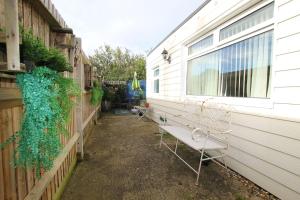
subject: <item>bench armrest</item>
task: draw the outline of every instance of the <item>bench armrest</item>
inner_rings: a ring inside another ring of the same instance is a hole
[[[203,129],[199,128],[194,128],[192,132],[192,135],[195,135],[193,134],[199,131],[201,134],[206,134],[204,135],[209,136],[209,133],[204,132],[200,131]]]

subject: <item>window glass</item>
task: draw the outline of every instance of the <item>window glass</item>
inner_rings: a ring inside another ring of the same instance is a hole
[[[154,72],[154,77],[159,76],[159,69],[155,69]]]
[[[220,31],[220,41],[221,41],[232,36],[241,32],[257,25],[268,20],[273,18],[274,10],[274,3],[271,3],[264,7],[241,19],[238,21],[224,28]]]
[[[153,89],[154,94],[155,93],[159,93],[159,68],[155,68],[157,69],[154,69],[153,76],[154,76]]]
[[[207,37],[194,44],[188,48],[188,54],[190,55],[194,53],[198,52],[208,47],[213,45],[213,35],[211,35]]]
[[[159,93],[159,79],[155,79],[157,80],[154,80],[154,93]]]
[[[221,96],[242,97],[247,97],[268,98],[270,94],[271,69],[272,65],[273,34],[272,30],[240,42],[236,43],[214,52],[188,61],[187,78],[187,94],[190,95]]]

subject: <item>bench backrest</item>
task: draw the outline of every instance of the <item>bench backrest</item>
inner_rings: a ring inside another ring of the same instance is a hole
[[[231,132],[231,113],[232,109],[230,105],[225,104],[217,103],[209,101],[203,101],[196,104],[191,102],[184,102],[184,107],[186,114],[182,115],[172,115],[169,113],[160,113],[160,125],[176,125],[192,129],[198,128],[202,130],[194,134],[207,133],[211,135],[217,135],[217,137],[222,139],[227,140],[227,136],[224,134]],[[184,121],[188,121],[186,125]]]
[[[231,107],[225,104],[207,102],[203,102],[201,109],[199,121],[199,125],[208,129],[208,131],[212,134],[218,134],[227,133],[231,131]]]

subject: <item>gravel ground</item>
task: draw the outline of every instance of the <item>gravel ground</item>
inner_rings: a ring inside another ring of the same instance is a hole
[[[252,200],[267,199],[277,199],[236,173],[231,171],[229,173],[224,169],[213,163],[208,163],[201,169],[200,182],[198,186],[195,185],[195,181],[196,175],[189,169],[178,159],[164,147],[159,148],[159,138],[158,129],[156,124],[149,120],[136,120],[135,116],[129,115],[124,116],[106,115],[100,120],[101,124],[96,126],[85,147],[86,155],[84,161],[78,163],[62,197],[65,200],[90,200],[147,199],[156,200],[168,199],[172,200],[179,199],[227,199],[225,200],[236,199],[241,200],[248,199]],[[183,145],[179,145],[178,153],[188,161],[196,168],[199,160],[199,154]],[[167,142],[174,145],[175,140],[167,136]]]

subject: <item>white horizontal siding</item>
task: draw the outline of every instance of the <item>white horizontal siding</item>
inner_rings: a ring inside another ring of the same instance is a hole
[[[299,60],[300,56],[300,51],[296,51],[298,52],[294,52],[286,54],[276,56],[275,66],[275,71],[285,70],[296,69],[300,69],[300,64]]]
[[[179,73],[181,72],[180,65],[176,64],[178,65],[174,65],[171,67],[165,68],[160,72],[162,76],[165,76],[171,73]]]
[[[270,178],[265,176],[256,170],[256,168],[251,168],[237,160],[232,158],[230,162],[230,166],[234,166],[234,169],[242,175],[252,181],[258,185],[263,187],[264,188],[268,191],[272,191],[273,194],[285,200],[292,200],[299,199],[300,195],[296,192],[291,190],[279,183],[275,182],[271,179]]]
[[[249,167],[256,170],[265,176],[271,179],[275,182],[282,184],[289,189],[294,191],[300,194],[300,177],[290,173],[287,171],[277,167],[255,156],[250,155],[248,152],[242,151],[233,146],[227,151],[228,156],[229,156],[235,159]]]
[[[268,133],[260,130],[254,129],[240,125],[234,124],[232,126],[233,131],[232,135],[236,136],[263,146],[279,151],[288,155],[296,157],[300,159],[300,154],[299,149],[300,141],[289,138],[276,135],[272,133]],[[269,124],[270,127],[273,124]]]
[[[258,121],[258,116],[246,114],[239,113],[237,114],[234,113],[232,117],[233,117],[235,123],[243,126],[248,127],[251,129],[256,129],[264,132],[271,133],[281,136],[290,138],[298,140],[300,140],[300,123],[296,123],[293,121],[283,120],[279,119],[275,119],[267,117],[260,117]]]
[[[294,70],[278,71],[275,73],[274,86],[277,87],[300,87],[300,69],[296,69]]]
[[[285,87],[283,88],[275,88],[274,90],[273,99],[274,97],[274,102],[279,103],[285,103],[296,104],[300,104],[300,87]]]
[[[293,17],[288,20],[278,23],[277,37],[279,38],[286,37],[291,35],[296,34],[300,32],[300,15]]]
[[[287,1],[283,4],[278,6],[278,16],[279,22],[286,21],[284,20],[289,20],[294,17],[299,15],[300,13],[300,1],[298,0],[290,0],[292,1]],[[279,0],[278,0],[279,2],[281,1]]]
[[[261,186],[270,191],[274,194],[282,198],[293,199],[292,197],[300,198],[300,188],[297,186],[300,185],[300,153],[299,149],[300,141],[300,123],[263,117],[245,115],[236,112],[233,116],[233,132],[229,138],[230,146],[228,163],[230,167]],[[197,114],[191,115],[189,110],[185,112],[187,108],[184,104],[177,103],[152,99],[148,99],[153,112],[152,118],[157,121],[160,115],[167,113],[168,122],[178,124],[185,126],[189,125],[194,126],[197,124]],[[264,185],[266,181],[273,186]],[[290,195],[288,196],[282,196],[283,193]],[[248,176],[248,174],[255,174],[255,176]],[[285,129],[279,129],[284,125]],[[242,117],[247,118],[246,122]],[[188,109],[192,109],[190,105]]]
[[[299,118],[300,109],[300,105],[298,104],[293,104],[279,103],[275,103],[274,106],[274,110],[276,110],[276,112],[281,113],[286,116],[288,115],[295,118]]]
[[[300,41],[300,33],[296,33],[298,34],[291,35],[288,37],[286,37],[279,39],[278,38],[276,50],[277,51],[277,55],[280,54],[278,55],[284,54],[296,52],[300,50],[300,45],[299,47]]]
[[[255,143],[254,141],[246,140],[243,138],[236,136],[232,135],[232,137],[229,137],[229,141],[231,145],[251,155],[261,159],[289,172],[298,176],[299,178],[300,174],[300,162],[299,158],[295,157],[279,151],[275,149],[270,148],[260,144]],[[295,165],[290,165],[290,163],[295,163]]]
[[[272,98],[274,101],[274,110],[278,113],[282,113],[283,115],[287,115],[294,116],[299,118],[299,114],[300,102],[300,63],[299,61],[300,55],[300,0],[291,0],[289,1],[278,1],[278,10],[277,14],[278,22],[277,28],[275,33],[277,42],[275,51],[277,55],[275,62],[275,75],[273,78],[273,86],[274,86]],[[294,131],[299,134],[299,131]]]
[[[287,3],[293,0],[278,0],[277,2],[278,6],[282,6],[282,5]]]

